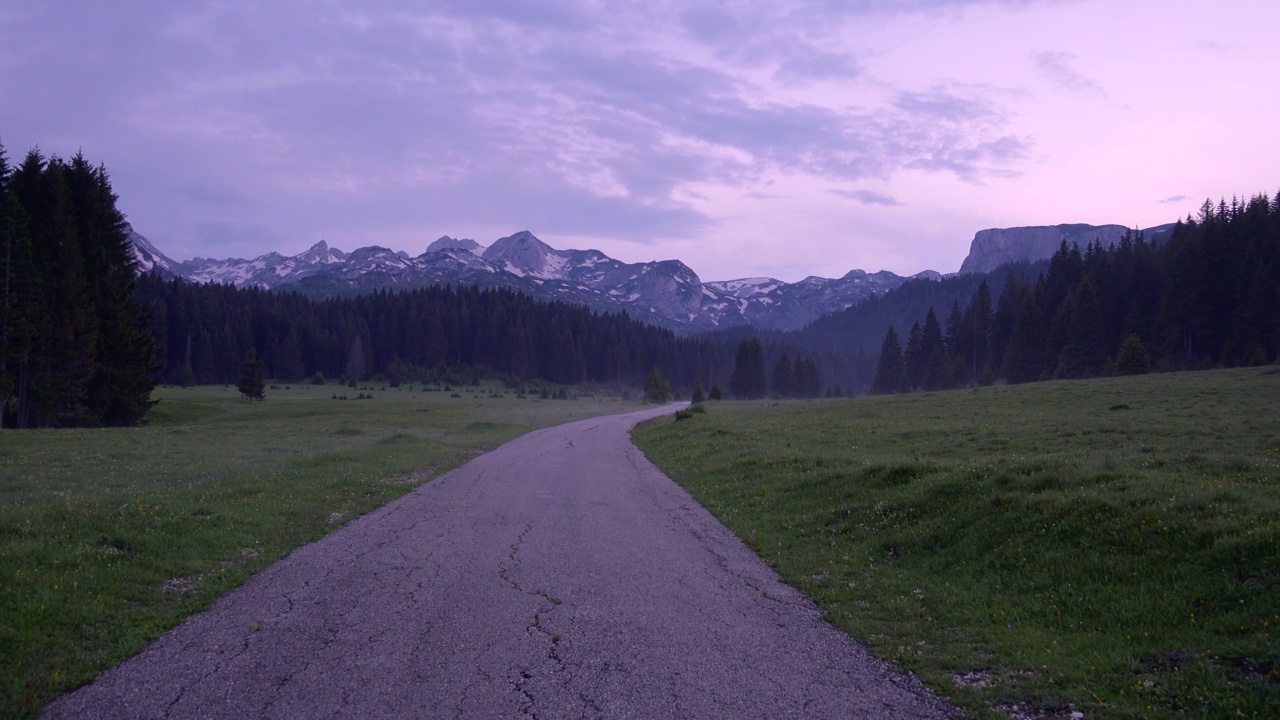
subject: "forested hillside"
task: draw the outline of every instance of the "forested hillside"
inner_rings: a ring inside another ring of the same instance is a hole
[[[986,281],[993,297],[999,297],[1008,276],[1012,274],[1024,278],[1034,278],[1047,268],[1047,260],[1033,263],[1019,262],[1005,265],[991,272],[951,276],[940,280],[918,279],[910,281],[888,292],[870,297],[843,311],[826,315],[805,328],[784,336],[787,341],[814,350],[866,353],[874,357],[879,351],[882,338],[889,327],[895,327],[904,332],[912,323],[920,321],[930,308],[949,308],[956,302],[967,303],[981,282]]]
[[[163,377],[174,383],[234,383],[246,351],[255,349],[268,377],[292,383],[316,374],[362,382],[376,375],[396,384],[402,381],[470,382],[481,377],[500,377],[514,384],[540,379],[562,384],[599,383],[640,387],[654,366],[676,387],[688,391],[698,379],[706,386],[729,375],[727,353],[714,343],[677,337],[674,333],[620,315],[600,314],[576,305],[538,302],[512,291],[440,286],[404,292],[381,291],[359,297],[314,301],[294,293],[279,293],[214,284],[198,285],[143,276],[138,297],[149,312],[162,346]]]
[[[989,282],[982,283],[965,305],[954,301],[950,307],[931,307],[903,338],[891,328],[885,335],[873,390],[883,392],[947,388],[1002,379],[1014,383],[1054,378],[1079,378],[1162,370],[1201,369],[1275,362],[1280,341],[1280,199],[1259,195],[1246,202],[1206,202],[1197,217],[1177,223],[1168,242],[1158,247],[1138,234],[1127,234],[1118,244],[1106,248],[1095,242],[1084,249],[1063,245],[1035,281],[1027,281],[1016,273],[1010,275],[995,303]]]
[[[11,168],[0,145],[0,419],[5,428],[126,425],[138,424],[151,404],[156,346],[141,309],[134,303],[135,267],[126,227],[105,169],[91,166],[80,153],[68,161],[31,151],[16,168]]]

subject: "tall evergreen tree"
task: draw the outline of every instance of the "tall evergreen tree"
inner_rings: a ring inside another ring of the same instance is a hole
[[[922,366],[920,386],[927,390],[936,390],[949,386],[949,365],[942,328],[932,306],[928,312],[921,330],[919,353]]]
[[[977,381],[983,376],[983,372],[990,362],[991,327],[994,313],[991,293],[987,281],[983,280],[976,291],[965,314],[964,325],[966,329],[972,332],[972,341],[962,361],[968,364],[970,380]]]
[[[796,358],[793,369],[792,382],[793,395],[802,398],[817,398],[822,396],[822,381],[817,366],[811,358],[806,356]]]
[[[1108,359],[1108,343],[1096,293],[1090,280],[1087,276],[1074,291],[1068,306],[1068,322],[1065,342],[1059,355],[1057,376],[1064,378],[1079,378],[1097,376]]]
[[[252,401],[262,401],[265,397],[265,381],[262,366],[257,357],[255,350],[251,348],[246,354],[240,370],[237,389],[245,399]]]
[[[924,350],[921,327],[919,322],[914,322],[910,330],[904,353],[904,380],[903,387],[904,391],[913,391],[921,388],[925,371],[926,354]]]
[[[889,394],[901,391],[905,384],[905,366],[902,349],[895,329],[890,326],[883,341],[875,376],[871,389],[872,394]]]
[[[790,397],[795,394],[793,365],[788,353],[784,350],[779,356],[774,366],[770,386],[772,393],[780,397]]]
[[[758,337],[753,336],[739,345],[730,379],[730,393],[737,399],[753,399],[763,397],[767,392],[767,386],[763,346]]]
[[[95,339],[94,370],[87,391],[87,405],[94,424],[117,425],[137,425],[153,404],[150,398],[160,366],[155,361],[158,349],[146,312],[135,300],[137,265],[124,217],[116,207],[116,198],[104,167],[92,167],[79,152],[67,168],[72,203],[76,210],[76,234],[80,238],[89,295],[94,308]]]

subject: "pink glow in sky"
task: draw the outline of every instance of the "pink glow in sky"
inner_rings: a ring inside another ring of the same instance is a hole
[[[596,248],[625,261],[680,258],[707,280],[766,275],[789,281],[861,270],[955,271],[980,228],[1077,222],[1151,227],[1192,213],[1206,197],[1275,193],[1280,183],[1280,69],[1275,50],[1280,4],[1264,0],[1059,1],[878,0],[767,2],[498,2],[154,2],[34,2],[0,9],[0,139],[13,162],[37,143],[45,154],[84,154],[108,167],[123,209],[137,229],[175,259],[300,252],[321,239],[346,250],[374,243],[417,254],[441,234],[487,243],[524,228],[558,248]]]

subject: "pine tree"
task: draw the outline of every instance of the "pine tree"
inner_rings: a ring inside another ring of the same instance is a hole
[[[366,347],[365,334],[368,329],[362,326],[353,336],[347,356],[345,374],[349,383],[358,383],[366,377],[369,372],[368,353]]]
[[[116,198],[104,167],[91,167],[81,154],[76,154],[67,170],[69,191],[76,214],[76,233],[80,240],[90,301],[93,305],[96,346],[94,356],[95,368],[87,389],[87,403],[93,423],[116,426],[137,425],[154,402],[149,398],[156,384],[158,346],[146,312],[136,300],[137,265],[124,217],[116,207]]]
[[[820,374],[816,365],[810,357],[804,356],[797,358],[794,364],[792,383],[793,394],[797,397],[804,398],[817,398],[822,396],[822,383]]]
[[[904,352],[904,381],[902,387],[903,391],[913,391],[921,387],[925,370],[925,354],[922,342],[922,331],[920,325],[917,321],[912,325]]]
[[[1045,327],[1035,290],[1025,294],[1014,318],[1013,328],[1005,354],[1002,375],[1011,383],[1018,383],[1038,381],[1044,373],[1042,349]]]
[[[989,363],[991,326],[994,314],[991,293],[987,282],[984,278],[975,293],[966,314],[964,323],[967,330],[972,332],[971,345],[968,349],[967,357],[960,359],[968,365],[970,380],[978,380]]]
[[[40,287],[40,294],[23,302],[29,304],[30,329],[34,342],[19,371],[17,421],[18,427],[62,427],[94,424],[86,393],[94,373],[97,330],[83,244],[76,231],[76,213],[68,183],[66,164],[56,157],[47,160],[33,149],[13,176],[11,190],[27,214],[32,263],[28,266],[35,278],[25,279],[29,288]]]
[[[1139,337],[1135,334],[1130,334],[1125,339],[1118,356],[1116,366],[1116,375],[1121,376],[1147,374],[1150,368],[1150,360],[1146,348]]]
[[[698,404],[703,402],[707,399],[703,388],[701,380],[695,381],[695,384],[691,398],[691,404]]]
[[[284,382],[299,382],[306,376],[306,370],[299,340],[295,329],[291,327],[281,346],[277,356],[276,367],[274,375],[277,380]]]
[[[930,307],[921,330],[919,354],[921,355],[922,369],[919,385],[927,390],[937,390],[949,386],[949,365],[943,332],[934,309]]]
[[[237,388],[243,397],[250,401],[260,401],[265,399],[265,382],[263,370],[261,364],[258,360],[255,350],[251,348],[246,354],[240,371]]]
[[[713,382],[712,386],[708,394],[708,399],[714,401],[719,401],[723,399],[724,394],[719,382]]]
[[[788,353],[784,350],[778,358],[773,369],[770,388],[774,395],[780,397],[790,397],[796,394],[794,384],[794,370],[792,362]]]
[[[1086,277],[1073,294],[1068,304],[1068,322],[1065,342],[1058,360],[1057,376],[1063,378],[1076,378],[1093,377],[1100,373],[1108,358],[1107,343],[1101,313],[1093,283]]]
[[[964,332],[964,317],[960,304],[957,299],[953,304],[947,319],[943,341],[949,359],[955,360],[961,343],[961,337]]]
[[[767,387],[763,346],[756,336],[744,341],[739,345],[730,379],[730,391],[737,399],[753,399],[763,397],[767,392]]]
[[[890,394],[900,392],[904,385],[905,367],[902,349],[895,329],[890,325],[883,342],[871,390],[872,394]]]
[[[670,399],[672,392],[668,381],[664,378],[659,369],[655,366],[651,371],[645,386],[645,396],[647,400],[656,404],[664,404]]]

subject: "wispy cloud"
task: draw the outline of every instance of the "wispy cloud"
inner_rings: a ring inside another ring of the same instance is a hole
[[[1187,196],[1183,195],[1173,195],[1165,198],[1159,201],[1162,204],[1178,204],[1187,200]]]
[[[829,193],[841,197],[857,201],[865,205],[895,207],[903,205],[900,201],[888,194],[866,189],[851,190],[839,189],[827,189]]]
[[[1033,54],[1032,58],[1037,70],[1056,89],[1067,92],[1089,94],[1106,98],[1107,94],[1101,85],[1075,70],[1072,66],[1078,57],[1069,53],[1045,51]]]

